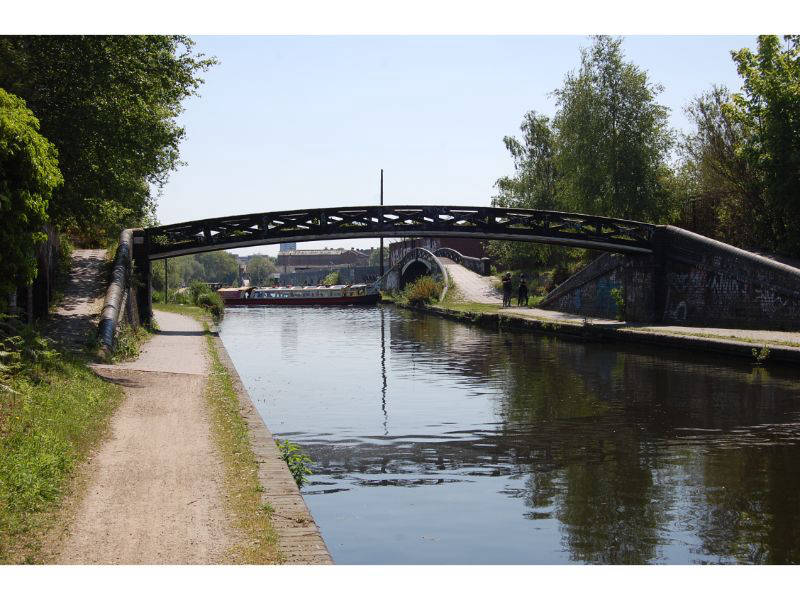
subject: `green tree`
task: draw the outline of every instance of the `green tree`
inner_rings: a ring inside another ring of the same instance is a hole
[[[577,73],[567,73],[563,86],[554,92],[558,109],[554,122],[556,137],[555,167],[558,173],[557,192],[561,203],[576,212],[658,222],[669,210],[668,178],[670,172],[666,162],[674,137],[667,125],[668,109],[655,101],[663,87],[650,83],[646,71],[623,59],[622,39],[598,35],[590,48],[581,50],[581,66]]]
[[[251,285],[261,286],[269,284],[270,279],[270,275],[277,270],[274,260],[270,257],[258,255],[251,258],[248,264],[248,273]]]
[[[549,118],[532,111],[524,116],[520,129],[522,133],[522,141],[509,135],[504,138],[504,145],[513,158],[515,171],[514,175],[499,178],[495,185],[499,193],[493,199],[493,206],[526,208],[544,210],[557,210],[561,207],[556,198],[556,175],[554,163],[555,137],[550,125]]]
[[[699,233],[745,247],[758,245],[758,238],[752,225],[758,219],[761,203],[761,184],[755,170],[740,150],[748,134],[746,126],[732,116],[726,108],[731,99],[730,93],[725,87],[716,87],[694,99],[686,110],[697,130],[686,137],[681,147],[682,162],[676,173],[675,195],[677,212],[676,223]]]
[[[41,230],[47,220],[48,203],[54,190],[63,182],[54,145],[39,133],[39,122],[32,111],[27,108],[24,101],[0,88],[0,253],[0,306],[17,286],[27,285],[35,278],[37,269],[35,247],[47,238]]]
[[[561,208],[556,195],[556,174],[554,162],[555,137],[548,118],[533,111],[524,116],[520,129],[522,134],[521,140],[508,135],[503,140],[514,161],[515,175],[500,177],[495,184],[498,193],[492,200],[492,206],[546,210],[557,210]],[[554,248],[548,245],[492,240],[488,248],[490,255],[505,268],[523,267],[544,262],[553,254]]]
[[[202,265],[205,275],[206,281],[212,283],[220,283],[224,285],[233,285],[238,279],[239,271],[237,259],[234,255],[224,251],[214,251],[195,255],[195,260]]]
[[[41,120],[41,133],[57,147],[64,184],[53,196],[50,206],[51,219],[60,228],[88,237],[116,236],[121,227],[139,224],[151,216],[155,202],[153,192],[165,183],[169,173],[179,165],[179,144],[185,134],[176,119],[186,98],[195,94],[202,81],[196,74],[207,69],[214,61],[194,52],[192,39],[184,36],[139,35],[135,36],[0,36],[0,86],[21,97]]]
[[[740,124],[746,136],[740,150],[751,167],[756,170],[762,187],[762,204],[752,213],[756,220],[751,223],[764,247],[777,251],[800,255],[800,148],[800,35],[784,36],[785,49],[776,35],[758,36],[756,53],[747,48],[732,53],[738,72],[744,81],[742,92],[733,94],[731,101],[725,105],[726,115]]]
[[[166,259],[168,263],[167,267],[169,271],[169,286],[171,291],[187,286],[194,281],[206,281],[205,271],[203,265],[198,262],[195,255],[188,255]],[[164,291],[164,260],[157,260],[152,262],[152,284],[154,290]]]

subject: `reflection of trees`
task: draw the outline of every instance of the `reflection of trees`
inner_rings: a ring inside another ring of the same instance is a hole
[[[800,464],[797,459],[797,446],[764,446],[714,449],[704,462],[703,479],[705,494],[696,508],[704,553],[714,556],[729,557],[737,562],[785,564],[800,562]]]
[[[798,384],[793,374],[772,368],[770,377],[723,358],[654,349],[620,351],[597,344],[574,343],[535,335],[494,334],[442,320],[415,315],[409,319],[394,319],[391,325],[391,350],[398,361],[412,357],[450,375],[479,380],[499,392],[497,410],[501,426],[493,432],[463,432],[468,439],[411,444],[397,454],[381,446],[354,449],[347,468],[368,473],[380,459],[384,471],[402,473],[460,470],[472,476],[488,464],[505,472],[527,473],[524,492],[530,519],[555,514],[563,525],[564,543],[576,561],[603,563],[639,563],[655,561],[674,506],[674,477],[663,483],[661,476],[683,470],[705,494],[695,500],[689,525],[697,529],[703,553],[744,562],[800,562],[800,466],[796,436],[776,442],[762,437],[755,441],[736,428],[796,420]],[[683,452],[668,449],[666,444],[682,444]],[[715,446],[723,438],[736,445]],[[698,457],[698,446],[707,451]]]

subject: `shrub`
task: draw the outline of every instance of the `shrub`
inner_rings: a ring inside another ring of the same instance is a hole
[[[215,322],[217,322],[221,320],[224,314],[224,302],[218,293],[212,291],[210,292],[199,295],[196,302],[196,305],[208,311],[212,316]]]
[[[339,284],[340,279],[338,271],[332,271],[323,279],[322,284],[325,285],[335,285]]]
[[[48,209],[53,190],[64,182],[58,166],[56,147],[39,133],[39,122],[22,99],[0,88],[0,247],[2,254],[0,267],[0,309],[8,296],[17,286],[31,284],[37,273],[36,246],[47,238],[42,229],[48,219]]]
[[[172,302],[178,304],[191,304],[191,296],[184,292],[175,292],[172,297]]]
[[[409,303],[423,303],[427,304],[438,301],[441,295],[443,288],[443,283],[430,276],[424,276],[406,285],[401,295],[403,301]]]
[[[278,447],[282,458],[286,463],[299,488],[306,482],[307,478],[312,472],[308,465],[312,463],[309,456],[302,453],[300,447],[288,440],[284,440],[276,439],[276,444]]]
[[[626,316],[626,312],[624,292],[621,288],[614,288],[610,290],[610,294],[612,298],[616,305],[616,315],[618,320],[625,320]]]
[[[189,293],[191,297],[191,303],[199,306],[198,301],[200,296],[204,294],[209,294],[214,293],[213,291],[207,283],[199,281],[192,281],[189,287]]]

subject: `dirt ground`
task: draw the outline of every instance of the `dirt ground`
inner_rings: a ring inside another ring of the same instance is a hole
[[[118,365],[95,365],[97,373],[122,385],[125,390],[125,399],[112,419],[110,435],[87,465],[87,489],[76,509],[54,562],[62,564],[218,564],[226,561],[226,552],[238,539],[224,508],[223,466],[212,438],[204,393],[207,367],[201,326],[192,318],[160,311],[156,315],[161,331],[149,341],[138,360]]]

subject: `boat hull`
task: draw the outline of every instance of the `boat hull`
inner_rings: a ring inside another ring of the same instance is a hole
[[[246,298],[224,299],[225,306],[235,307],[246,306],[283,305],[367,305],[376,304],[380,297],[379,293],[362,296],[339,297],[279,298]]]

